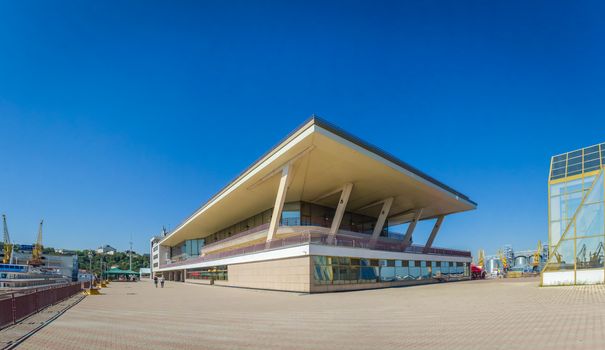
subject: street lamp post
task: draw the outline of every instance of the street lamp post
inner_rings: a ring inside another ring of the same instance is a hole
[[[90,288],[92,289],[93,280],[92,265],[92,252],[89,252],[88,255],[89,261],[89,265],[90,283]]]

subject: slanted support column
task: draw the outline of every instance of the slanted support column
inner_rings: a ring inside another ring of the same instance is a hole
[[[422,208],[417,210],[413,219],[410,223],[407,230],[403,240],[402,248],[402,252],[403,251],[410,245],[412,237],[412,235],[419,220],[422,214],[423,210]]]
[[[287,189],[290,183],[291,173],[291,163],[288,163],[283,167],[275,202],[268,232],[266,242],[269,243],[274,237],[276,233],[279,226],[284,203],[286,197]]]
[[[381,211],[376,222],[373,233],[371,237],[369,245],[373,248],[379,236],[383,229],[385,221],[389,214],[394,198],[391,197],[384,200]]]
[[[440,229],[441,226],[445,217],[445,215],[440,215],[442,216],[439,216],[435,224],[427,241],[423,250],[423,253],[428,253],[429,249],[430,249],[437,234]]]
[[[329,244],[333,243],[334,239],[339,228],[347,205],[353,187],[353,183],[348,183],[343,186],[338,204],[335,213],[329,233],[327,239],[327,243]]]

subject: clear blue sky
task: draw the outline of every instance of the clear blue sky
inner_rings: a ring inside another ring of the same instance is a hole
[[[126,250],[131,233],[137,250],[147,249],[148,238],[165,226],[175,227],[233,177],[313,113],[390,152],[467,195],[480,204],[477,210],[447,218],[435,245],[491,251],[508,242],[516,248],[533,248],[538,239],[547,240],[547,175],[550,155],[605,141],[604,105],[605,101],[605,9],[602,2],[538,1],[438,1],[292,2],[288,1],[96,2],[1,1],[0,6],[0,211],[8,215],[12,238],[19,243],[33,242],[40,217],[46,220],[45,245],[68,248],[91,248],[107,243]],[[423,225],[417,242],[428,228]]]

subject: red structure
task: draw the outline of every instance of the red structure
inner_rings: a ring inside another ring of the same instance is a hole
[[[486,277],[486,272],[483,267],[475,265],[476,264],[471,264],[471,275],[472,279],[485,279]]]
[[[8,293],[4,295],[0,295],[0,329],[14,324],[33,314],[38,312],[47,307],[63,300],[81,291],[84,287],[79,283],[73,283],[73,284],[32,289],[27,291],[21,292]]]

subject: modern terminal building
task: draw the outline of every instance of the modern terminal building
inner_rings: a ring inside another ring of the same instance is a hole
[[[470,279],[471,252],[433,247],[433,242],[448,215],[476,209],[476,204],[468,197],[385,152],[316,117],[312,117],[237,177],[171,232],[151,239],[152,270],[154,275],[163,275],[167,280],[250,288],[303,292],[323,292],[388,287],[442,281]],[[418,222],[430,219],[435,222],[427,241],[416,243],[414,232]]]
[[[549,206],[549,259],[542,272],[542,286],[557,285],[596,284],[605,282],[604,258],[605,220],[604,202],[605,198],[603,175],[605,166],[605,143],[551,157],[551,162],[548,186]]]

